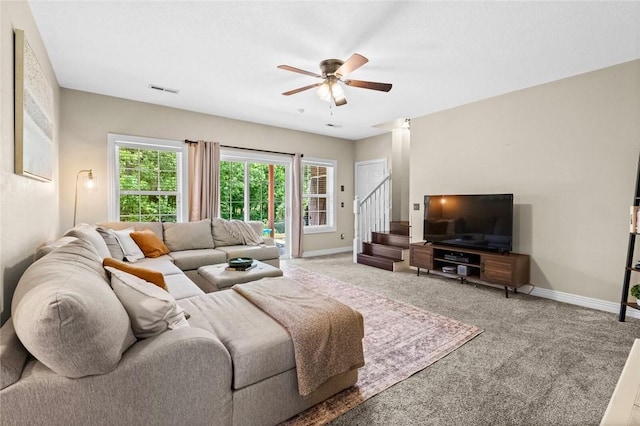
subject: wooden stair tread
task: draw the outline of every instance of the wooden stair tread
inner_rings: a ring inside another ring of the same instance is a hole
[[[395,234],[387,232],[372,232],[371,238],[372,242],[385,245],[392,245],[397,247],[408,248],[410,244],[410,236],[407,235]]]
[[[375,267],[386,270],[390,271],[394,271],[394,265],[398,260],[377,255],[368,255],[360,252],[357,256],[357,263]]]
[[[368,244],[376,245],[380,246],[389,247],[395,249],[402,250],[406,250],[407,248],[407,247],[395,245],[393,244],[387,244],[383,243],[369,242]]]

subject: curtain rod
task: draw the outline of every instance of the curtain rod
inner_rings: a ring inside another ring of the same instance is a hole
[[[266,153],[275,154],[294,156],[296,154],[292,153],[291,153],[275,151],[259,149],[242,147],[237,147],[225,145],[220,144],[220,148],[227,148],[253,151]],[[184,142],[190,144],[196,144],[197,142],[198,141],[193,141],[186,139],[185,138]],[[303,153],[300,157],[304,157]]]

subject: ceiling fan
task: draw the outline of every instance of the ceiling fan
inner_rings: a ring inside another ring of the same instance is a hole
[[[292,95],[312,88],[319,87],[318,92],[318,96],[323,100],[329,102],[333,101],[336,106],[346,105],[347,101],[342,84],[355,87],[387,92],[391,90],[392,84],[349,79],[343,80],[343,77],[357,69],[369,61],[369,60],[360,54],[354,53],[346,62],[338,59],[326,59],[319,64],[322,75],[286,65],[279,65],[277,68],[302,74],[322,79],[323,81],[282,93],[286,96]]]

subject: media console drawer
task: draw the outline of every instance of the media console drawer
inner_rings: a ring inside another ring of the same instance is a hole
[[[425,245],[419,246],[415,246],[411,245],[410,250],[410,265],[422,268],[429,269],[433,269],[433,251],[431,246]]]

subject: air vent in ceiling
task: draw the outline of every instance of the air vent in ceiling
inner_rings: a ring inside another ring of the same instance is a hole
[[[176,94],[179,93],[179,90],[175,89],[167,88],[152,84],[149,84],[149,88],[160,91]]]

